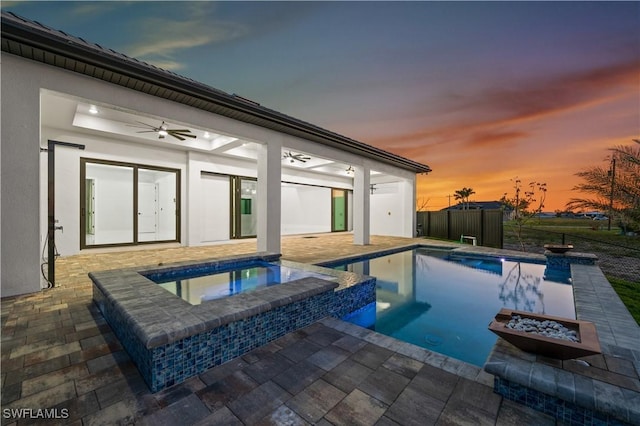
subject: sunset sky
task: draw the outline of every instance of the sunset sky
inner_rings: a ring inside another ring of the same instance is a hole
[[[199,2],[138,2],[2,2],[2,8],[231,93],[236,93],[271,108],[344,135],[429,165],[434,172],[418,178],[418,197],[432,210],[448,206],[448,196],[465,186],[476,191],[471,201],[497,200],[512,188],[511,178],[548,183],[546,211],[562,209],[579,180],[573,174],[590,166],[606,166],[607,149],[640,137],[640,2]]]

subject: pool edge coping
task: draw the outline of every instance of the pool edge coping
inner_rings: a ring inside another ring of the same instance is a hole
[[[636,419],[640,419],[640,406],[633,407],[640,398],[640,392],[583,374],[538,361],[536,355],[519,350],[502,339],[498,339],[485,363],[484,370],[495,377],[542,394],[597,413],[602,413],[615,419],[632,424],[640,424]],[[636,370],[636,375],[640,374],[640,328],[616,294],[614,300],[620,309],[620,304],[624,310],[615,320],[619,321],[621,316],[626,317],[624,327],[630,327],[638,332],[637,342],[620,346],[612,333],[609,317],[604,319],[611,310],[601,305],[600,294],[604,292],[615,293],[601,269],[596,265],[571,264],[571,268],[575,307],[577,319],[595,323],[603,355],[612,355],[617,357],[629,350]],[[599,305],[599,309],[593,310],[594,301]],[[640,389],[640,379],[635,380]],[[594,291],[595,286],[601,287]]]
[[[131,330],[148,350],[183,339],[232,322],[237,321],[322,293],[348,287],[371,280],[373,277],[350,272],[336,271],[312,265],[289,261],[281,260],[279,254],[259,252],[254,254],[245,254],[193,261],[183,261],[162,265],[116,269],[89,273],[94,291],[100,291],[103,298],[122,314]],[[308,277],[275,286],[235,295],[226,298],[211,300],[198,305],[193,305],[164,289],[142,274],[165,269],[178,269],[196,264],[227,265],[232,266],[235,261],[243,264],[253,261],[267,261],[314,272],[320,271],[337,278],[334,282],[312,277]]]

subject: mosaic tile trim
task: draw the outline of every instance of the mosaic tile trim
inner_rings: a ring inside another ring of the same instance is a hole
[[[326,316],[334,297],[331,291],[235,322],[165,345],[152,349],[144,361],[146,365],[140,370],[153,392],[183,381],[208,369],[221,364],[266,344],[293,331],[307,326]]]
[[[563,422],[567,425],[576,426],[586,425],[619,426],[628,424],[609,415],[581,407],[573,403],[518,384],[499,377],[495,377],[494,382],[494,391],[505,398],[519,403],[550,415]]]
[[[329,312],[329,315],[338,319],[342,318],[348,314],[358,310],[367,305],[376,301],[376,295],[375,291],[376,283],[376,279],[372,279],[358,285],[347,288],[336,292],[334,302]]]
[[[156,392],[174,384],[179,383],[212,367],[226,362],[298,329],[303,328],[326,316],[335,299],[334,292],[330,291],[238,321],[152,349],[147,349],[131,331],[126,319],[108,306],[108,302],[100,290],[94,287],[93,296],[95,302],[103,313],[123,346],[137,366],[152,392]]]
[[[546,262],[547,268],[559,270],[570,270],[570,264],[591,265],[595,265],[597,258],[597,256],[590,254],[579,253],[571,254],[556,254],[547,252],[545,255],[547,260]]]
[[[122,311],[114,308],[113,303],[108,300],[99,288],[93,285],[93,299],[120,342],[126,351],[138,368],[143,378],[151,377],[151,372],[145,361],[149,356],[150,352],[134,332],[134,329],[124,315],[118,314]]]
[[[158,325],[153,321],[145,323],[144,318],[127,310],[141,304],[158,303],[156,311],[168,309],[185,317],[190,309],[205,309],[208,305],[190,306],[176,305],[176,297],[163,291],[154,296],[157,300],[153,301],[148,292],[157,288],[155,284],[150,284],[131,271],[91,274],[93,284],[93,299],[152,391],[156,392],[187,379],[266,344],[293,331],[307,326],[327,316],[340,317],[375,300],[375,278],[324,269],[339,278],[340,288],[333,289],[338,285],[320,280],[316,283],[303,280],[293,287],[276,286],[253,294],[263,294],[258,299],[258,306],[267,306],[259,300],[270,303],[271,308],[257,309],[242,295],[233,296],[238,306],[244,306],[246,310],[237,312],[236,317],[230,322],[200,328],[199,332],[179,328],[184,318],[174,317],[175,321],[162,327],[170,335],[183,335],[156,346],[145,340]],[[240,266],[246,264],[246,259],[230,259],[215,263],[219,267]],[[181,265],[174,269],[181,269],[201,266]],[[160,268],[148,268],[147,273]],[[211,309],[211,315],[215,315],[216,309]],[[309,266],[312,270],[321,268]],[[131,288],[138,289],[132,293]]]
[[[179,265],[161,268],[152,268],[148,270],[139,269],[138,273],[155,282],[160,276],[167,279],[178,276],[182,277],[187,276],[197,276],[205,273],[229,271],[242,268],[256,266],[258,263],[261,267],[265,263],[274,262],[279,260],[279,255],[266,255],[260,256],[246,257],[234,260],[230,259],[224,259],[195,264],[191,263],[184,265]]]

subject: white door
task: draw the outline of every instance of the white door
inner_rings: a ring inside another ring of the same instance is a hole
[[[157,188],[155,183],[144,183],[140,182],[138,186],[138,228],[139,240],[148,240],[149,236],[144,237],[139,234],[155,234],[157,226]]]
[[[223,176],[202,174],[201,177],[201,221],[202,231],[200,235],[201,242],[208,242],[230,240],[230,185],[228,176]]]

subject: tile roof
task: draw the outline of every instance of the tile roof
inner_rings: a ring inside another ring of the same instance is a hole
[[[234,94],[230,94],[194,80],[101,46],[3,10],[1,15],[2,29],[1,49],[5,52],[86,75],[128,88],[238,120],[310,140],[418,173],[427,173],[431,171],[431,167],[341,135],[268,108]]]

